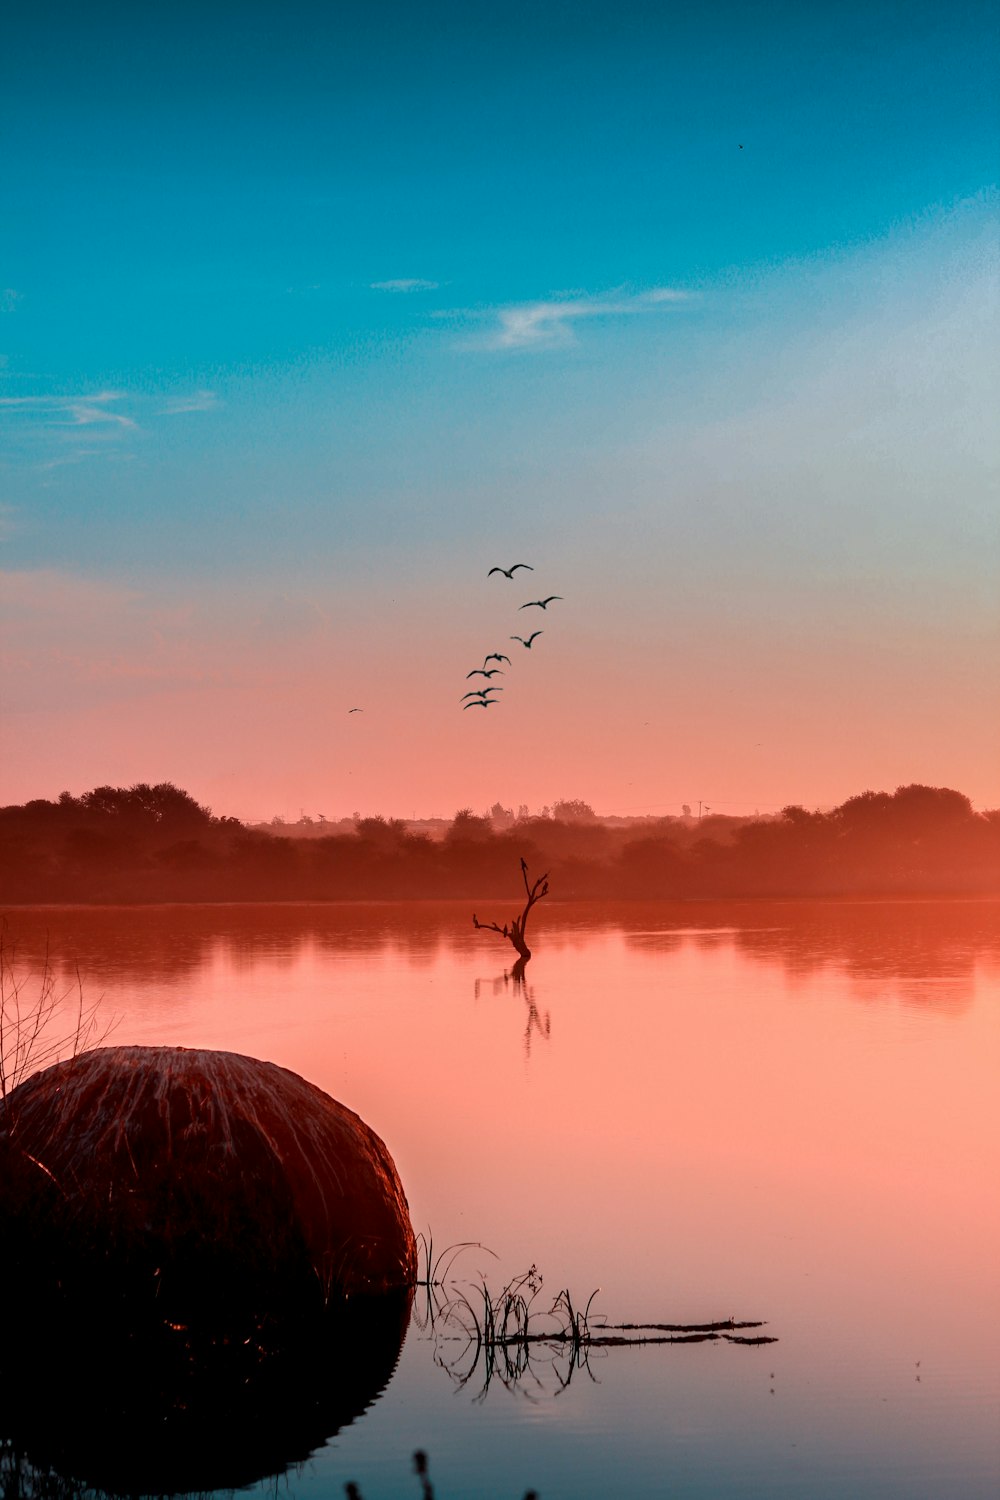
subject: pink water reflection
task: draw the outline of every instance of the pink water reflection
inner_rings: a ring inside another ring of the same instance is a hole
[[[916,1454],[923,1442],[987,1473],[995,1458],[1000,1228],[996,1085],[1000,1060],[1000,926],[996,904],[867,906],[711,905],[540,909],[525,990],[503,979],[510,950],[469,930],[466,903],[411,907],[292,908],[16,913],[21,961],[36,962],[47,930],[53,961],[66,973],[79,962],[85,986],[119,1017],[113,1041],[231,1048],[290,1066],[360,1112],[388,1142],[406,1186],[416,1227],[431,1226],[438,1242],[478,1239],[499,1252],[497,1277],[536,1261],[552,1285],[603,1289],[599,1303],[612,1318],[765,1317],[782,1341],[768,1357],[786,1401],[831,1406],[857,1443],[868,1420],[898,1425]]]

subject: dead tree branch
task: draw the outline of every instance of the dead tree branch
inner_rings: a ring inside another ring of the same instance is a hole
[[[538,877],[533,883],[529,883],[527,864],[522,856],[520,862],[523,881],[527,900],[522,911],[501,926],[494,922],[481,922],[473,912],[473,924],[476,929],[493,931],[510,941],[518,955],[517,967],[523,972],[523,966],[532,955],[525,938],[525,929],[528,917],[534,905],[548,894],[548,873]]]

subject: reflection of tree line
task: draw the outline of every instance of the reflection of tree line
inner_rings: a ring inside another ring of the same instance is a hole
[[[681,935],[664,926],[656,931],[626,928],[626,941],[635,949],[675,950],[686,941],[706,948],[730,943],[743,957],[780,967],[792,978],[810,979],[825,967],[844,972],[861,998],[883,998],[887,992],[911,1002],[951,1011],[969,1002],[977,966],[984,963],[1000,966],[1000,937],[996,902],[950,901],[835,901],[812,903],[768,903],[765,924],[754,925],[754,908],[740,907],[739,914],[747,924],[713,931],[712,926],[732,923],[733,906],[698,907],[706,930]]]
[[[22,903],[87,901],[98,903],[396,899],[504,895],[519,857],[548,870],[562,899],[911,894],[981,894],[1000,891],[1000,812],[975,814],[967,798],[949,789],[911,786],[889,793],[864,793],[823,814],[788,806],[779,818],[758,820],[718,817],[652,820],[641,834],[590,819],[523,818],[497,832],[491,820],[460,811],[438,841],[393,819],[360,818],[351,832],[304,840],[252,830],[232,818],[215,818],[179,788],[166,785],[96,789],[88,794],[0,809],[0,899]]]
[[[733,903],[721,902],[548,903],[539,915],[538,948],[549,961],[616,932],[635,951],[663,954],[691,945],[708,948],[734,947],[745,957],[806,978],[826,966],[845,970],[865,993],[884,984],[926,1004],[953,1007],[957,996],[968,996],[977,964],[1000,963],[996,902],[954,901]],[[179,983],[218,960],[249,969],[260,962],[291,968],[310,952],[320,961],[400,953],[408,963],[433,963],[440,953],[480,958],[480,938],[468,928],[468,905],[432,902],[390,906],[144,908],[123,913],[116,908],[8,913],[11,960],[21,969],[41,969],[47,953],[61,985],[73,981],[78,967],[89,995],[110,982]],[[512,993],[525,1001],[528,1040],[545,1035],[546,1012],[532,1011],[534,985],[517,986],[509,970],[494,980],[477,981],[477,993]]]
[[[34,968],[41,965],[47,952],[54,966],[72,975],[78,968],[90,984],[125,978],[144,982],[185,980],[219,959],[239,971],[264,963],[280,970],[291,970],[310,952],[322,959],[374,959],[387,954],[403,954],[410,966],[432,964],[441,952],[468,952],[474,942],[467,930],[468,906],[430,902],[393,906],[384,903],[340,905],[146,906],[124,910],[119,906],[63,908],[56,916],[46,908],[8,913],[5,920],[15,960]]]

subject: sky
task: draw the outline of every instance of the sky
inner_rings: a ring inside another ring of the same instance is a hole
[[[7,16],[0,70],[0,692],[0,804],[141,781],[174,781],[219,814],[428,816],[581,797],[603,813],[679,813],[684,802],[733,813],[833,805],[858,792],[918,782],[957,787],[981,807],[1000,806],[1000,509],[997,497],[1000,23],[993,4],[967,3],[537,3],[59,5],[42,3]],[[461,701],[490,652],[510,655],[489,710]],[[488,569],[530,563],[510,580]]]

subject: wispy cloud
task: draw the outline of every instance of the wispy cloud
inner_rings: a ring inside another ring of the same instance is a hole
[[[0,397],[0,409],[36,415],[50,425],[69,426],[115,425],[124,428],[134,429],[137,425],[133,419],[120,412],[109,410],[109,406],[124,399],[122,392],[103,391],[86,395],[63,395]]]
[[[22,294],[15,289],[9,287],[0,289],[0,313],[13,313],[22,299]]]
[[[70,402],[66,408],[69,425],[80,426],[88,426],[104,424],[111,424],[133,430],[137,425],[135,421],[121,413],[108,410],[102,405],[91,401]]]
[[[691,300],[691,294],[682,290],[665,287],[657,287],[638,293],[616,293],[593,297],[577,296],[507,305],[490,310],[489,316],[495,323],[480,347],[499,350],[524,349],[541,349],[568,345],[575,341],[575,323],[588,319],[650,314]]]
[[[435,281],[419,278],[400,278],[370,283],[371,289],[392,292],[403,293],[434,290],[438,289],[439,283]]]
[[[38,465],[39,469],[44,472],[83,462],[88,458],[100,455],[101,449],[78,449],[70,453],[50,459]]]
[[[161,408],[158,414],[170,416],[214,410],[219,404],[218,398],[215,391],[204,389],[199,390],[188,396],[181,396],[171,399],[165,406]]]

